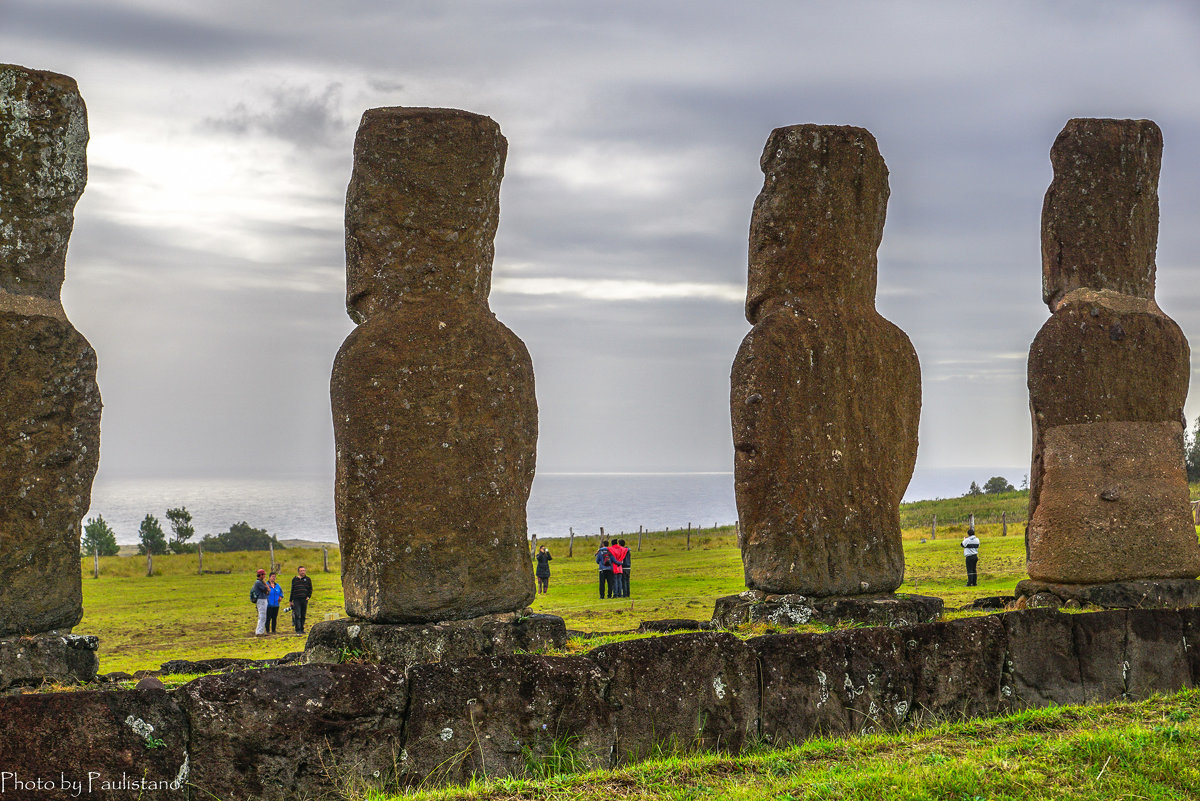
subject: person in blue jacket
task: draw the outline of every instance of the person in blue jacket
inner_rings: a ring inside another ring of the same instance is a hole
[[[275,573],[271,573],[268,578],[267,587],[268,587],[266,629],[266,633],[276,633],[276,627],[279,610],[283,595],[283,589],[277,582]]]
[[[613,597],[613,561],[608,548],[609,542],[604,540],[594,556],[598,567],[599,587],[599,598],[604,599]]]

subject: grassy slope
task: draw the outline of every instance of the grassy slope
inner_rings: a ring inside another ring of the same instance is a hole
[[[226,657],[268,658],[303,648],[303,640],[288,634],[259,639],[252,636],[255,612],[247,597],[255,568],[266,564],[266,553],[206,554],[205,569],[232,569],[229,575],[196,575],[195,555],[156,557],[154,577],[146,577],[144,558],[102,558],[100,579],[91,579],[91,560],[84,560],[84,619],[75,631],[101,636],[101,671],[153,669],[168,659]],[[536,598],[533,609],[563,616],[570,628],[598,632],[634,629],[641,620],[674,617],[707,619],[716,597],[744,590],[740,557],[732,528],[693,533],[692,550],[685,550],[685,537],[676,533],[646,535],[641,552],[633,553],[632,598],[599,601],[594,559],[596,540],[575,539],[575,558],[567,558],[566,541],[542,540],[554,555],[550,594]],[[963,534],[945,526],[936,541],[920,542],[923,531],[905,532],[908,579],[901,591],[943,596],[949,606],[960,606],[979,596],[1009,593],[1023,574],[1023,538],[1015,536],[1002,538],[980,525],[984,544],[980,587],[965,589],[958,541]],[[343,615],[337,550],[330,549],[330,574],[322,574],[320,550],[277,550],[286,589],[297,564],[309,566],[316,593],[308,611],[310,621]],[[284,614],[279,631],[287,632],[290,622]]]
[[[681,800],[770,798],[791,801],[816,799],[914,801],[918,799],[1008,800],[1069,799],[1081,801],[1133,798],[1163,801],[1200,797],[1200,765],[1194,755],[1200,740],[1200,691],[1188,690],[1176,695],[1135,703],[1029,710],[1004,718],[953,723],[918,732],[839,739],[814,739],[800,746],[733,757],[706,754],[675,756],[614,770],[536,780],[501,780],[465,788],[393,796],[369,793],[370,799],[399,798],[427,801],[545,801],[633,799]],[[347,792],[347,799],[364,799],[362,792]]]
[[[92,579],[92,559],[82,559],[85,617],[75,631],[101,636],[101,671],[153,669],[168,659],[231,656],[254,658],[274,657],[302,648],[302,639],[287,635],[258,639],[252,636],[255,612],[247,597],[255,569],[268,561],[265,553],[206,554],[205,569],[234,571],[230,575],[196,575],[195,555],[156,557],[156,576],[146,578],[144,557],[101,559],[101,579]],[[646,534],[640,551],[633,554],[632,599],[598,599],[594,554],[598,538],[576,537],[574,558],[567,558],[567,540],[541,539],[553,552],[551,592],[533,602],[534,610],[562,615],[571,629],[606,632],[634,629],[642,619],[710,617],[715,597],[744,590],[741,561],[732,528],[694,530],[691,550],[685,550],[685,535],[680,532]],[[903,505],[906,581],[899,591],[940,596],[950,608],[963,606],[976,597],[1009,594],[1024,575],[1024,524],[1011,522],[1003,538],[999,522],[987,523],[996,502],[1023,510],[1026,492],[970,499],[958,498]],[[321,573],[321,550],[288,548],[276,551],[286,588],[299,563],[307,564],[317,593],[310,605],[309,621],[343,615],[338,550],[330,548],[330,574]],[[959,541],[965,535],[965,510],[976,510],[978,531],[982,540],[979,587],[966,589]],[[929,517],[936,512],[939,520],[937,540],[929,540]],[[284,615],[279,627],[286,632],[290,622]],[[636,549],[636,535],[626,535],[627,542]]]

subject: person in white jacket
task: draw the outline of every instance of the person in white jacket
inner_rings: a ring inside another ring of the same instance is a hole
[[[977,575],[976,571],[978,559],[978,552],[980,541],[976,535],[974,528],[968,528],[967,537],[962,540],[961,545],[963,549],[965,558],[967,577],[967,586],[977,586]]]

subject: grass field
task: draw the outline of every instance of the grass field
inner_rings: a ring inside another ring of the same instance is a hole
[[[814,739],[791,749],[754,751],[734,757],[708,754],[674,755],[612,771],[553,775],[537,780],[495,780],[466,787],[423,793],[346,793],[346,799],[433,801],[678,801],[773,799],[780,801],[922,801],[936,799],[1007,801],[1145,799],[1152,801],[1181,801],[1200,797],[1200,764],[1194,756],[1200,741],[1200,690],[1187,690],[1176,695],[1139,702],[1087,707],[1056,707],[1026,711],[1003,718],[952,723],[918,732],[835,739]],[[533,764],[532,772],[554,774],[553,766]]]
[[[196,555],[160,556],[154,559],[155,575],[147,578],[145,557],[102,557],[99,579],[92,578],[92,559],[82,559],[85,616],[75,631],[100,636],[101,672],[154,669],[169,659],[195,659],[219,657],[271,658],[302,649],[304,640],[291,634],[290,620],[281,613],[280,635],[254,638],[255,609],[248,597],[256,567],[268,567],[266,552],[205,554],[204,569],[231,572],[198,574]],[[716,597],[744,590],[744,580],[733,528],[693,530],[689,551],[684,533],[648,533],[632,560],[632,598],[599,600],[594,558],[597,538],[575,538],[573,557],[568,557],[567,540],[541,539],[554,555],[550,593],[534,600],[533,609],[564,616],[570,629],[608,633],[636,628],[641,620],[667,618],[708,619]],[[978,524],[982,540],[979,587],[966,589],[959,543],[966,525],[939,526],[938,540],[922,542],[929,532],[923,528],[903,532],[908,576],[900,591],[942,596],[950,608],[964,605],[975,597],[1010,593],[1024,574],[1024,541],[1010,525],[1010,537],[999,537],[999,524]],[[320,549],[278,549],[275,554],[286,590],[297,566],[304,563],[313,579],[315,595],[309,606],[310,622],[344,615],[339,575],[340,561],[336,548],[329,549],[330,573],[323,573]],[[636,549],[636,534],[625,538]]]

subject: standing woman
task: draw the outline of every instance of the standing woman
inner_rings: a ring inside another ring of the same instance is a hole
[[[276,633],[277,622],[280,606],[283,596],[283,589],[277,582],[276,573],[271,573],[267,582],[268,590],[268,602],[266,624],[266,632],[272,634]]]
[[[544,594],[548,592],[550,573],[549,562],[553,559],[547,547],[543,545],[539,549],[536,555],[537,565],[535,572],[539,593]]]
[[[251,592],[251,600],[256,604],[257,612],[257,622],[255,636],[261,636],[266,633],[265,629],[269,591],[264,579],[266,571],[259,568],[256,573],[256,580]]]
[[[962,540],[961,545],[963,547],[967,574],[967,586],[977,586],[977,572],[978,552],[980,541],[976,535],[974,528],[968,528],[967,537]]]

